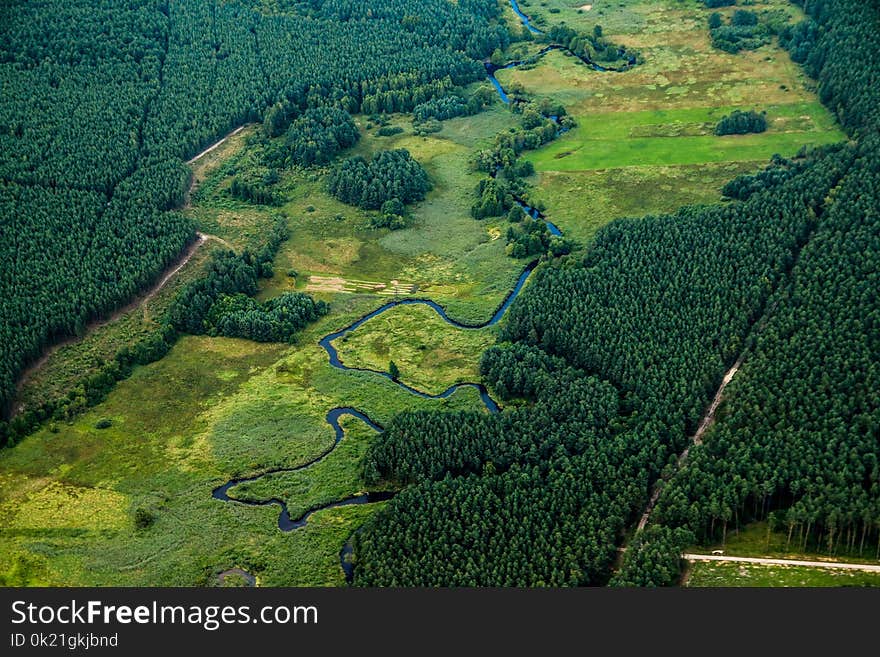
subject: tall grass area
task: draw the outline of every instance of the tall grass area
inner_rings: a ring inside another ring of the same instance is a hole
[[[377,506],[340,508],[316,514],[306,527],[284,535],[276,529],[277,509],[245,507],[213,500],[211,489],[235,476],[307,463],[334,443],[333,431],[323,420],[332,406],[354,405],[382,424],[401,411],[416,408],[480,409],[477,393],[465,390],[444,401],[421,400],[375,375],[341,372],[330,367],[316,337],[330,329],[327,318],[303,337],[302,346],[263,345],[239,340],[186,337],[162,361],[140,368],[109,395],[108,399],[69,424],[47,427],[0,456],[0,569],[5,584],[124,585],[186,585],[215,583],[219,572],[237,565],[256,574],[261,585],[337,585],[344,581],[337,554],[347,538]],[[353,494],[363,490],[355,460],[337,457],[309,476],[325,477],[328,486],[306,486],[296,491],[298,508],[318,506],[337,493]],[[376,437],[355,427],[356,439],[342,444],[341,457]],[[363,310],[362,302],[336,309],[335,320],[352,318]],[[145,514],[151,521],[140,529],[135,520]]]
[[[334,342],[341,359],[347,366],[387,372],[391,359],[399,367],[401,382],[431,394],[440,394],[454,384],[464,382],[476,382],[480,381],[479,362],[482,352],[497,341],[494,328],[475,330],[458,329],[449,325],[431,308],[422,305],[412,306],[399,306],[371,319],[353,332]]]
[[[711,47],[707,20],[712,11],[696,0],[636,1],[579,3],[559,0],[521,2],[521,9],[543,27],[562,21],[587,33],[600,24],[607,38],[640,51],[645,62],[624,73],[598,73],[561,52],[550,52],[535,66],[497,71],[497,78],[507,87],[518,87],[531,95],[551,97],[562,103],[578,122],[577,127],[545,147],[526,155],[538,172],[532,182],[536,188],[532,197],[543,202],[550,217],[567,235],[586,245],[601,226],[618,217],[670,212],[683,205],[720,202],[722,185],[737,175],[762,168],[773,154],[792,156],[804,145],[833,143],[846,139],[830,112],[817,101],[815,85],[776,43],[733,56]],[[714,127],[723,116],[738,108],[767,111],[768,131],[758,135],[715,137]],[[801,10],[785,0],[759,2],[758,9],[783,9],[796,21],[803,17]]]

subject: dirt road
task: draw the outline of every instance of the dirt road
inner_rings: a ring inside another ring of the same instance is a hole
[[[239,133],[248,126],[244,125],[237,128],[218,141],[201,152],[186,162],[189,166],[194,163],[207,154],[219,147],[229,139]]]
[[[880,572],[880,565],[839,562],[767,558],[740,557],[717,555],[691,554],[682,554],[683,558],[691,562],[704,561],[736,562],[766,565],[799,566],[834,569],[856,570],[871,572]]]
[[[114,321],[135,308],[148,302],[184,267],[203,244],[209,239],[214,240],[230,248],[230,244],[221,238],[214,236],[197,233],[197,240],[186,249],[175,262],[170,265],[157,283],[137,296],[124,306],[115,311],[107,317],[95,320],[87,325],[85,334]],[[80,340],[80,336],[74,336],[62,340],[49,347],[38,360],[34,362],[21,372],[16,388],[19,393],[30,378],[47,363],[52,354],[62,347]],[[229,139],[244,130],[249,125],[243,125],[216,142],[188,161],[187,165],[191,165],[223,144]],[[21,404],[17,404],[12,408],[13,416],[21,411]],[[189,193],[197,185],[194,179]],[[188,194],[185,206],[188,204]]]
[[[123,315],[151,300],[190,260],[204,243],[209,239],[214,239],[222,243],[226,242],[213,236],[197,233],[197,239],[183,252],[178,260],[170,265],[160,279],[150,288],[136,297],[126,305],[118,309],[108,316],[91,322],[87,325],[84,335],[118,319]],[[45,365],[51,356],[62,347],[80,340],[82,336],[74,336],[65,339],[48,348],[40,358],[25,369],[20,376],[17,385],[17,391],[20,392],[31,376]],[[13,415],[18,413],[22,409],[18,404],[13,410]]]
[[[716,412],[723,398],[724,391],[742,366],[744,356],[740,356],[736,362],[726,373],[712,401],[690,441],[688,446],[678,458],[677,470],[686,462],[692,445],[701,445],[704,434],[714,422]],[[648,504],[637,526],[637,532],[641,532],[645,527],[658,500],[662,489],[659,481],[655,486]]]

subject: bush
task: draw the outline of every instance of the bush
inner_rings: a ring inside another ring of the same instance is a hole
[[[377,131],[377,135],[383,137],[388,137],[403,133],[403,128],[396,126],[383,126]]]
[[[135,511],[134,518],[135,527],[140,530],[145,529],[154,523],[156,519],[155,514],[151,511],[142,507],[138,507]]]
[[[96,429],[101,430],[109,428],[113,425],[112,420],[106,418],[102,418],[96,422],[95,427]]]

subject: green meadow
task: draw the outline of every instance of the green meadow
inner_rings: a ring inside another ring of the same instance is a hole
[[[685,586],[697,588],[702,587],[880,587],[880,573],[849,570],[796,566],[725,562],[697,562],[689,564],[685,578]]]
[[[770,159],[774,154],[792,157],[802,146],[832,144],[846,138],[833,124],[826,110],[818,102],[757,108],[767,112],[769,127],[766,133],[745,135],[715,136],[712,131],[719,120],[737,108],[688,108],[622,113],[618,112],[578,117],[579,125],[545,148],[528,156],[538,171],[579,171],[639,166],[668,166],[728,162],[745,162]]]

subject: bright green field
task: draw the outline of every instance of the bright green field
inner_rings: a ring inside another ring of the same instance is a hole
[[[846,138],[830,121],[827,111],[817,103],[786,105],[759,108],[767,111],[770,127],[766,133],[717,137],[711,133],[716,123],[735,108],[695,108],[600,114],[580,117],[578,126],[551,144],[528,157],[539,171],[579,171],[633,166],[672,165],[767,160],[775,154],[791,157],[803,145],[821,145],[839,142]]]
[[[779,566],[744,563],[718,562],[699,562],[689,564],[686,582],[687,587],[880,587],[880,573],[863,572],[798,566]]]

